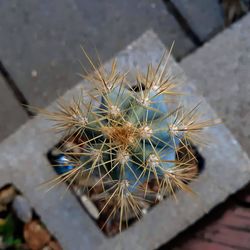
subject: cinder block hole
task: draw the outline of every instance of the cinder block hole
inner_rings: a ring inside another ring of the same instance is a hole
[[[110,237],[116,235],[119,231],[119,223],[115,222],[112,220],[107,220],[109,221],[105,224],[106,221],[108,216],[104,214],[99,214],[100,210],[101,212],[100,202],[94,200],[94,202],[88,198],[94,193],[93,189],[89,188],[80,188],[72,182],[71,182],[72,178],[71,180],[67,181],[67,184],[71,184],[70,190],[77,198],[80,203],[84,209],[98,226],[106,236]],[[50,162],[52,166],[57,174],[62,174],[60,171],[61,167],[65,167],[69,169],[69,171],[72,167],[69,163],[65,162],[66,159],[60,149],[66,145],[62,143],[64,142],[60,142],[50,150],[47,155]],[[197,160],[197,177],[201,174],[205,167],[205,160],[201,154],[200,154],[195,146],[191,146],[193,153]],[[128,223],[122,228],[125,229],[137,221],[137,218],[128,219]],[[157,201],[152,204],[151,203],[147,209],[147,213],[154,206],[158,204],[161,201]],[[103,227],[104,223],[106,226]]]
[[[48,231],[46,227],[40,219],[38,215],[30,205],[28,200],[13,184],[9,183],[0,188],[0,250],[44,250],[42,249],[50,250],[60,250],[62,249],[60,245],[53,235]]]

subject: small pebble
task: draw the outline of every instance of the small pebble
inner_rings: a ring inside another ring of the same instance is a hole
[[[87,210],[94,219],[98,219],[100,215],[99,216],[99,212],[97,208],[91,200],[85,195],[81,196],[81,201]]]
[[[2,205],[6,205],[11,202],[14,198],[16,194],[16,191],[14,187],[12,186],[8,186],[10,187],[5,188],[0,191],[0,204]]]
[[[161,194],[157,194],[156,197],[157,200],[162,201],[163,200],[163,196]]]
[[[142,214],[145,215],[146,215],[148,211],[146,210],[148,209],[143,208],[142,210]]]
[[[14,199],[12,206],[14,211],[15,212],[17,216],[22,222],[27,223],[32,219],[32,210],[31,206],[30,206],[28,201],[22,196],[21,195],[17,195]]]
[[[56,61],[54,60],[53,59],[50,63],[51,68],[52,67],[55,67],[56,65]]]
[[[151,6],[154,10],[156,8],[156,4],[154,3],[152,3]]]
[[[32,70],[31,72],[31,76],[34,78],[36,78],[38,76],[38,72],[36,70]]]
[[[47,245],[50,241],[51,236],[50,235],[46,229],[42,227],[38,221],[30,221],[29,223],[25,224],[24,229],[24,238],[30,250],[44,249],[42,248]]]
[[[82,190],[80,188],[79,189],[77,185],[73,185],[72,188],[77,196],[81,196],[82,194]]]

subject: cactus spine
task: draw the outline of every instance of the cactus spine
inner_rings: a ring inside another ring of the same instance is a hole
[[[90,61],[94,68],[94,74],[87,78],[95,87],[95,93],[88,93],[92,100],[86,103],[82,95],[68,104],[60,103],[58,111],[52,112],[46,112],[50,119],[56,122],[55,128],[64,132],[64,138],[80,138],[77,145],[62,154],[66,157],[71,167],[60,171],[60,176],[53,180],[51,184],[67,181],[69,185],[76,183],[81,180],[89,191],[98,186],[102,191],[90,198],[102,200],[106,203],[100,213],[108,210],[108,219],[115,217],[119,218],[121,231],[123,223],[127,221],[131,215],[139,218],[144,211],[144,203],[148,201],[154,202],[180,189],[186,191],[191,191],[187,183],[195,177],[192,161],[195,157],[190,150],[190,143],[197,141],[204,127],[211,126],[214,122],[210,120],[200,121],[197,107],[187,112],[180,106],[171,110],[166,97],[177,97],[176,85],[167,72],[166,53],[159,64],[155,69],[149,64],[146,74],[138,73],[136,79],[136,89],[126,78],[126,74],[117,73],[116,61],[113,61],[110,72],[101,67],[97,69]],[[187,153],[183,156],[178,155],[178,149],[185,148]],[[153,191],[148,187],[153,181],[157,188]]]

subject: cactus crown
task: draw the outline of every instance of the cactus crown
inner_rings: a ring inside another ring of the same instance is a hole
[[[102,191],[90,198],[104,201],[105,205],[99,213],[109,211],[108,219],[112,216],[119,217],[121,231],[123,221],[127,221],[130,213],[139,218],[143,211],[144,202],[158,200],[169,194],[174,194],[176,189],[191,191],[187,184],[195,175],[193,169],[193,162],[194,156],[190,149],[190,143],[197,141],[203,128],[213,124],[212,120],[200,121],[198,114],[198,106],[187,112],[180,106],[171,110],[167,98],[171,96],[177,96],[176,85],[167,72],[166,53],[156,68],[149,65],[146,73],[137,73],[136,86],[126,80],[126,74],[120,74],[117,70],[116,61],[113,61],[110,72],[102,67],[97,69],[92,63],[95,73],[86,78],[94,84],[95,91],[88,94],[92,99],[86,103],[82,95],[70,104],[60,103],[58,111],[46,113],[50,119],[56,122],[55,127],[58,131],[63,131],[67,141],[77,138],[78,143],[69,150],[63,153],[71,167],[70,169],[62,169],[61,175],[50,183],[54,184],[66,180],[70,185],[80,180],[90,190],[98,187]],[[180,148],[186,148],[185,156],[177,154]],[[148,187],[153,181],[157,187],[154,191]]]

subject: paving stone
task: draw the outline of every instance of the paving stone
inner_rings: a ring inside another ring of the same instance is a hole
[[[189,77],[193,79],[199,91],[204,95],[234,134],[245,150],[250,153],[250,95],[250,83],[249,85],[250,73],[249,69],[250,67],[250,16],[249,14],[237,23],[217,36],[216,37],[193,54],[182,60],[181,65]]]
[[[105,1],[93,0],[56,0],[52,1],[48,0],[35,2],[31,0],[8,0],[0,2],[0,14],[1,18],[0,29],[1,36],[0,41],[0,58],[20,89],[31,104],[37,106],[46,106],[66,90],[74,86],[81,79],[76,73],[83,72],[78,61],[85,59],[80,48],[81,43],[91,56],[95,55],[95,46],[103,61],[106,61],[150,27],[154,28],[166,45],[170,46],[174,39],[177,43],[173,54],[179,58],[195,47],[185,35],[172,15],[168,13],[162,1],[149,1],[139,0],[117,1],[109,0]]]
[[[204,42],[210,38],[220,30],[221,30],[224,24],[222,12],[218,0],[170,0],[175,6],[179,11],[185,19],[199,39]]]
[[[206,168],[197,181],[190,184],[191,188],[200,195],[195,199],[182,192],[176,194],[178,203],[171,199],[164,200],[156,206],[144,217],[119,235],[112,238],[106,238],[93,222],[90,217],[81,207],[74,196],[69,192],[65,193],[65,185],[61,184],[55,187],[52,191],[45,195],[42,191],[34,187],[56,176],[49,164],[46,155],[49,149],[59,141],[59,135],[46,132],[52,123],[38,116],[26,124],[19,130],[0,145],[0,186],[10,182],[14,183],[29,200],[51,233],[56,236],[64,249],[99,249],[105,250],[115,249],[120,250],[125,249],[150,250],[155,249],[192,224],[216,205],[225,200],[227,196],[246,184],[250,178],[249,159],[230,132],[223,124],[206,130],[207,134],[217,139],[208,148],[198,149],[206,161]],[[120,69],[133,68],[137,66],[144,69],[148,62],[157,63],[165,50],[164,46],[152,31],[149,31],[117,55]],[[174,75],[180,76],[180,81],[186,83],[183,87],[183,91],[190,93],[183,101],[192,106],[202,99],[201,109],[206,111],[206,118],[212,118],[216,117],[214,112],[203,98],[194,97],[196,90],[192,82],[188,80],[178,65],[171,58],[169,64]],[[80,88],[91,87],[85,82],[78,85],[64,95],[64,99],[69,99],[78,94]],[[53,108],[55,103],[48,108]],[[63,199],[60,194],[64,194]]]
[[[1,75],[0,76],[0,98],[1,102],[0,109],[0,141],[7,137],[9,135],[13,132],[23,123],[27,120],[28,120],[28,117],[23,109],[16,99],[12,92],[7,85],[7,84]]]

